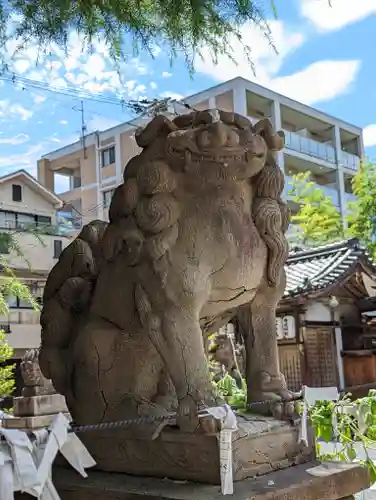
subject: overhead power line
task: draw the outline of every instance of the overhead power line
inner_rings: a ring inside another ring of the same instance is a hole
[[[20,84],[23,86],[67,96],[77,98],[88,100],[105,104],[120,106],[124,108],[132,109],[138,102],[137,100],[120,98],[118,97],[113,97],[99,93],[95,93],[90,91],[69,86],[60,86],[11,74],[4,73],[0,75],[0,80],[15,85]]]

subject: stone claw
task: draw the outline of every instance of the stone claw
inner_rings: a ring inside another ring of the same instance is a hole
[[[250,408],[255,412],[264,415],[270,415],[277,419],[288,418],[292,418],[297,411],[295,402],[296,396],[292,391],[288,390],[286,384],[284,376],[281,374],[277,377],[272,377],[267,373],[262,373],[262,392],[257,394],[257,404],[256,401],[253,408],[252,405],[252,394],[248,394],[248,399],[250,402]],[[260,402],[266,402],[263,404]]]
[[[177,423],[181,431],[185,432],[192,433],[196,431],[199,425],[198,412],[198,408],[197,403],[191,395],[187,394],[187,395],[180,399],[179,398],[179,403],[177,415]]]

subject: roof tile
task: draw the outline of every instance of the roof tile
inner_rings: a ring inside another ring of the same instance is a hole
[[[358,260],[366,261],[373,269],[374,266],[367,251],[362,247],[357,239],[352,239],[337,243],[306,250],[294,249],[290,254],[285,266],[286,276],[286,287],[284,297],[285,298],[320,289],[325,288],[333,283],[346,273]]]

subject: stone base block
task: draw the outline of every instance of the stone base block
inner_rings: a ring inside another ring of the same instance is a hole
[[[136,426],[123,429],[117,429],[83,432],[79,436],[97,463],[97,470],[180,480],[187,480],[220,485],[218,434],[184,434],[176,428],[166,428],[156,439],[152,438],[155,428]],[[233,433],[233,462],[234,480],[239,481],[312,460],[314,456],[314,446],[306,447],[298,442],[299,428],[272,418],[251,416],[238,419],[239,430]]]
[[[2,421],[2,427],[5,428],[12,429],[29,430],[38,429],[50,426],[56,414],[54,415],[42,415],[26,417],[21,417],[7,418]],[[71,417],[69,413],[63,413],[69,421],[71,421]]]
[[[292,467],[253,479],[249,479],[238,482],[234,485],[234,493],[231,497],[232,500],[336,500],[343,499],[350,500],[352,495],[369,487],[370,481],[367,469],[357,465],[345,464],[338,468],[334,467],[327,468],[311,462],[301,465]],[[59,493],[61,500],[200,500],[223,500],[219,486],[202,485],[196,483],[172,481],[152,478],[133,477],[122,474],[111,474],[94,471],[88,471],[89,475],[87,479],[83,479],[74,470],[55,468],[53,475],[53,481]],[[16,493],[15,500],[32,500],[29,496]]]
[[[65,397],[59,394],[54,394],[50,395],[41,395],[26,397],[16,397],[13,401],[14,415],[20,417],[52,415],[59,413],[67,413],[68,411],[65,400]]]

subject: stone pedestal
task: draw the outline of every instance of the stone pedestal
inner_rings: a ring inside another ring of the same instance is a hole
[[[51,394],[49,395],[40,395],[14,398],[14,418],[8,418],[3,421],[3,427],[16,429],[36,429],[44,427],[48,427],[51,423],[55,415],[62,412],[69,420],[70,418],[64,396],[57,394]]]
[[[237,482],[234,486],[234,493],[230,498],[234,500],[331,500],[344,499],[370,486],[368,470],[358,465],[344,464],[338,467],[332,466],[328,468],[317,463],[312,462],[292,467],[256,478]],[[55,468],[53,476],[54,483],[59,493],[61,500],[198,500],[224,500],[219,486],[204,485],[185,481],[172,481],[152,478],[134,477],[123,474],[112,474],[95,471],[90,471],[88,479],[83,479],[72,470],[60,468]],[[29,495],[15,494],[15,500],[29,500]]]
[[[191,481],[213,484],[220,484],[218,434],[185,434],[175,428],[167,428],[154,440],[155,427],[147,426],[135,426],[122,429],[117,429],[83,432],[79,436],[97,463],[97,469],[102,471]],[[314,458],[314,446],[306,447],[298,442],[299,428],[272,418],[251,416],[246,418],[238,417],[239,429],[233,433],[233,470],[234,480],[238,481],[306,462]]]

